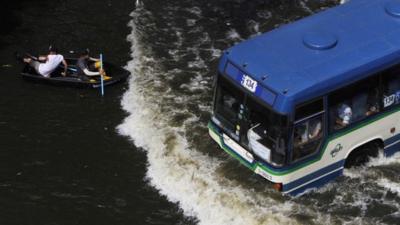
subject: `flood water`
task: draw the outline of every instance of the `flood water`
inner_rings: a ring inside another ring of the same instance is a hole
[[[335,0],[307,0],[302,1],[282,0],[184,0],[144,1],[108,0],[101,2],[70,0],[13,1],[2,9],[0,43],[0,224],[97,224],[200,224],[204,225],[245,224],[400,224],[400,155],[387,159],[380,157],[361,169],[346,170],[344,176],[322,188],[298,197],[283,196],[269,188],[265,181],[228,156],[208,136],[207,123],[211,114],[213,76],[222,51],[238,42],[338,4]],[[54,44],[67,56],[73,56],[73,52],[88,47],[94,56],[103,53],[106,60],[124,67],[132,73],[127,82],[106,88],[104,98],[95,90],[77,89],[38,84],[24,81],[18,74],[22,67],[14,60],[14,52],[45,53],[49,44]]]

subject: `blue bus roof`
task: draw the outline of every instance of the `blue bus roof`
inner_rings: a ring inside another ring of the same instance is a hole
[[[233,68],[249,76],[263,86],[263,91],[257,91],[258,95],[278,112],[284,114],[290,114],[296,104],[321,96],[333,90],[358,80],[400,61],[400,0],[350,0],[349,2],[321,12],[263,34],[238,44],[227,50],[221,59],[219,68],[220,72],[234,78],[238,76]]]

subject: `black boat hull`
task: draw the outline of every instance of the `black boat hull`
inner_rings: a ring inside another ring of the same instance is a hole
[[[77,59],[66,59],[68,65],[67,76],[61,76],[61,72],[65,70],[61,66],[52,73],[50,77],[44,77],[36,73],[34,69],[28,65],[25,65],[21,74],[24,79],[29,81],[36,82],[53,85],[62,86],[66,86],[80,88],[97,88],[101,87],[101,81],[99,76],[95,77],[92,81],[88,80],[86,81],[81,79],[77,76],[75,66]],[[104,62],[103,65],[106,72],[111,78],[103,81],[105,87],[126,80],[130,73],[130,72],[122,68],[106,62]]]

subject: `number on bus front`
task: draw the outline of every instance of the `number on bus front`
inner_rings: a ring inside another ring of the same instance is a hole
[[[248,76],[247,75],[243,75],[241,82],[242,86],[243,86],[249,90],[254,93],[256,90],[257,86],[257,82]]]

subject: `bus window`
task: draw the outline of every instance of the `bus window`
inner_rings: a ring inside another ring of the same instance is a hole
[[[295,118],[296,120],[294,128],[293,141],[293,148],[292,161],[296,161],[299,159],[309,156],[317,151],[322,141],[323,133],[324,129],[323,128],[324,123],[323,122],[323,103],[322,99],[296,109],[296,114]]]
[[[391,106],[398,105],[400,102],[400,66],[396,66],[384,72],[383,77],[383,107],[386,108]]]
[[[216,93],[216,97],[215,110],[217,114],[222,116],[229,123],[229,127],[232,131],[236,129],[234,128],[238,122],[239,118],[238,117],[241,103],[243,105],[244,94],[238,91],[236,87],[232,84],[225,78],[219,75],[218,86]]]
[[[247,105],[249,114],[246,120],[248,129],[246,137],[247,137],[249,147],[255,154],[263,160],[275,166],[281,166],[286,162],[287,136],[287,117],[273,112],[273,111],[261,105],[250,97],[247,100]]]
[[[371,78],[357,83],[357,84],[343,88],[335,92],[329,96],[329,121],[331,131],[336,130],[342,129],[350,124],[361,120],[380,111],[379,100],[379,91],[378,84],[379,84],[377,76]]]

